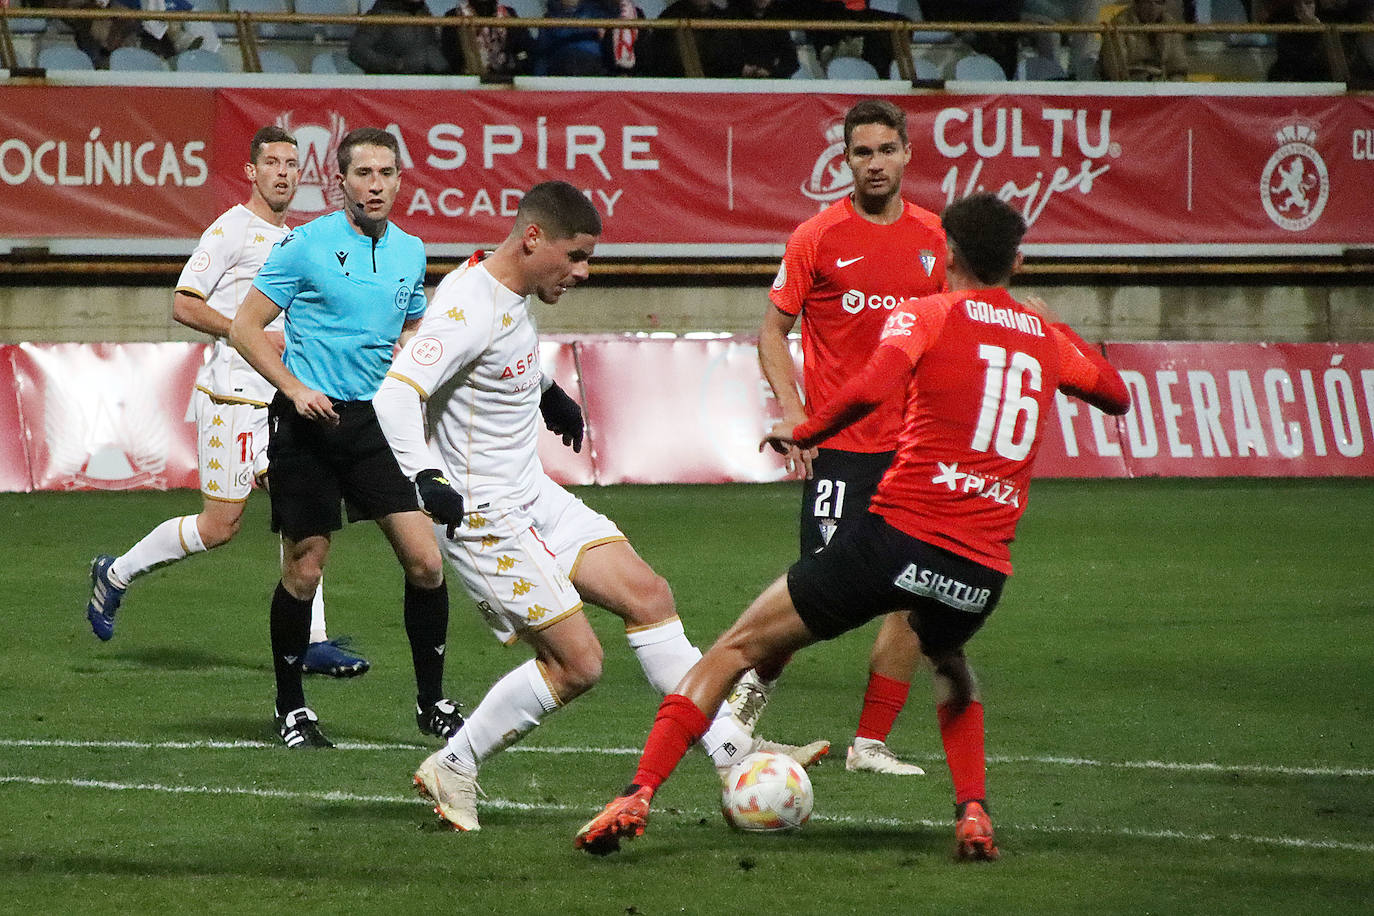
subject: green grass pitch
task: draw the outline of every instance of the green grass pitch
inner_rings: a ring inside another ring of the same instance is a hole
[[[83,620],[91,555],[123,550],[164,517],[196,511],[195,493],[0,495],[0,883],[4,912],[785,913],[1354,913],[1374,910],[1374,486],[1367,480],[1037,481],[1013,556],[1018,569],[995,616],[968,648],[987,703],[990,798],[1004,859],[973,867],[952,862],[951,794],[925,677],[919,675],[890,744],[929,770],[923,779],[845,773],[842,755],[856,721],[873,627],[801,653],[788,670],[759,730],[781,740],[831,739],[833,756],[813,771],[817,813],[802,832],[777,836],[737,835],[721,822],[713,772],[695,753],[660,793],[648,834],[601,860],[573,850],[572,832],[627,781],[657,704],[611,617],[591,611],[607,650],[603,683],[483,769],[482,832],[465,836],[445,830],[411,792],[409,773],[428,751],[414,724],[410,665],[400,617],[400,574],[375,526],[357,525],[339,534],[325,579],[332,633],[352,635],[375,667],[354,681],[308,680],[307,690],[337,751],[293,753],[275,745],[266,622],[278,551],[266,528],[266,497],[253,499],[240,540],[217,552],[147,575],[129,591],[112,643],[98,643]],[[585,489],[580,495],[619,522],[639,551],[672,583],[689,633],[703,647],[794,557],[796,485]],[[494,679],[529,656],[492,639],[460,590],[452,589],[448,692],[471,708]]]

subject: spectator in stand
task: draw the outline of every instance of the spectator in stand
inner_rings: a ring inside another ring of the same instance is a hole
[[[742,56],[738,32],[698,30],[696,34],[696,45],[703,74],[707,78],[726,78],[740,75]],[[653,31],[653,57],[657,76],[686,76],[686,70],[681,57],[674,31],[665,29]],[[684,19],[706,20],[731,18],[722,7],[715,6],[711,0],[676,0],[661,12],[658,18],[663,20]]]
[[[507,80],[515,75],[530,73],[533,63],[533,39],[527,28],[515,26],[508,28],[490,27],[476,29],[477,50],[480,57],[480,74],[484,79]],[[511,7],[500,4],[495,0],[461,0],[455,8],[445,13],[445,17],[517,18],[517,14]],[[444,26],[440,31],[440,44],[450,73],[467,73],[459,39],[460,29]]]
[[[434,26],[418,23],[414,25],[358,26],[349,43],[348,58],[368,74],[441,74],[451,72],[441,48],[438,30]],[[378,0],[365,16],[398,16],[431,17],[424,0]]]
[[[860,57],[872,64],[881,76],[887,76],[893,59],[891,39],[886,33],[807,30],[806,39],[815,48],[817,60],[823,69],[836,56]],[[907,20],[900,14],[870,9],[867,0],[793,0],[783,8],[783,0],[774,0],[777,8],[769,18],[833,21],[878,21]]]
[[[1280,33],[1275,36],[1275,59],[1267,74],[1269,81],[1292,82],[1312,82],[1331,81],[1333,77],[1322,35],[1315,33]],[[1319,25],[1323,22],[1318,16],[1316,0],[1290,0],[1287,4],[1272,9],[1268,21],[1273,24],[1300,24]]]
[[[1182,33],[1119,33],[1122,63],[1126,79],[1136,81],[1182,80],[1187,78],[1188,62]],[[1166,0],[1133,0],[1133,5],[1119,13],[1112,21],[1117,25],[1155,24],[1177,22],[1177,18],[1166,12]]]
[[[1352,88],[1367,90],[1374,88],[1374,32],[1367,33],[1350,33],[1344,36],[1345,51],[1349,69],[1349,80]],[[1374,25],[1374,0],[1353,0],[1347,9],[1348,21],[1353,23]]]
[[[920,0],[926,22],[995,22],[1016,23],[1022,19],[1022,0]],[[993,58],[1001,67],[1009,79],[1015,79],[1018,57],[1018,41],[1016,33],[980,32],[970,34],[966,41],[973,50]]]
[[[540,28],[536,45],[536,59],[534,70],[535,75],[576,76],[598,76],[607,75],[602,49],[603,29],[574,27]],[[584,19],[609,18],[613,14],[596,0],[549,0],[547,17],[562,19]]]
[[[627,28],[608,29],[603,38],[603,58],[608,74],[616,76],[638,76],[652,73],[651,66],[648,32]],[[644,11],[634,4],[633,0],[616,0],[614,17],[627,20],[646,19]]]
[[[138,28],[138,21],[130,19],[72,19],[63,21],[72,31],[75,45],[90,57],[96,69],[108,69],[110,54],[128,41]],[[78,9],[83,10],[109,7],[109,0],[43,0],[33,5],[53,9]]]
[[[732,75],[750,78],[789,78],[798,68],[798,58],[790,33],[783,30],[751,31],[740,31],[736,40],[740,53],[738,70]],[[787,10],[779,10],[778,0],[731,0],[726,12],[730,17],[745,20],[774,20],[793,17]]]

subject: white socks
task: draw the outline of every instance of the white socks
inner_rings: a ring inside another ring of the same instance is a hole
[[[478,768],[483,761],[524,737],[561,705],[550,689],[536,660],[531,659],[505,675],[492,687],[465,722],[463,727],[447,742],[445,760],[447,765],[466,775],[475,776]]]
[[[207,549],[202,542],[197,526],[197,516],[192,515],[169,519],[160,524],[115,561],[110,568],[110,579],[116,587],[126,588],[137,577],[158,566],[178,561]]]
[[[627,639],[638,659],[650,684],[662,695],[672,693],[685,675],[702,656],[701,652],[687,640],[681,618],[674,618],[658,625],[627,632]],[[713,722],[699,742],[717,767],[728,767],[749,753],[754,743],[751,735],[742,729],[732,715],[729,706],[723,703],[716,712]]]

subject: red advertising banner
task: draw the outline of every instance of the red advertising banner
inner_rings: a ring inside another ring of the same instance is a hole
[[[0,346],[0,365],[4,371],[0,378],[0,492],[27,492],[33,488],[25,437],[19,405],[19,384],[14,369],[14,361],[18,348],[11,345]]]
[[[304,222],[339,206],[333,156],[341,135],[355,126],[385,126],[400,139],[405,173],[395,219],[431,244],[471,249],[503,238],[522,192],[537,181],[562,178],[584,189],[606,219],[602,252],[646,256],[772,254],[799,222],[850,191],[852,182],[842,156],[842,115],[856,97],[810,93],[604,92],[513,90],[141,89],[65,86],[0,88],[0,236],[20,240],[46,237],[172,239],[192,240],[209,220],[244,196],[242,165],[254,129],[275,122],[300,140],[303,180],[289,219]],[[1374,224],[1360,210],[1374,179],[1374,97],[1349,95],[1251,95],[1242,87],[1187,94],[1022,95],[895,94],[889,97],[908,112],[913,158],[904,190],[917,203],[935,210],[975,189],[993,190],[1014,203],[1032,224],[1026,241],[1033,255],[1227,254],[1240,250],[1303,253],[1374,244]]]
[[[185,420],[196,372],[203,361],[204,345],[183,343],[135,344],[23,344],[14,348],[13,359],[34,489],[159,489],[197,487],[194,423]]]
[[[1040,477],[1231,476],[1374,476],[1374,344],[1121,343],[1105,345],[1106,355],[1121,371],[1134,398],[1126,417],[1108,417],[1080,401],[1060,396],[1044,423],[1036,473]],[[587,425],[582,451],[576,454],[551,433],[542,434],[538,451],[551,477],[565,484],[763,482],[786,477],[779,455],[758,452],[758,441],[778,416],[777,405],[758,368],[753,339],[656,339],[597,335],[542,341],[543,366],[583,407]],[[0,490],[196,487],[194,427],[185,417],[196,370],[202,360],[202,345],[170,344],[22,345],[3,348],[0,357],[13,366],[10,388],[0,387]]]
[[[193,242],[218,211],[211,181],[209,148],[214,134],[214,91],[209,89],[12,86],[0,86],[0,180],[6,188],[0,198],[0,236],[14,239],[69,238],[183,238]],[[236,184],[242,197],[242,168],[230,175],[216,174],[213,180],[222,185]]]
[[[1374,476],[1374,344],[1269,344],[1135,343],[1106,345],[1106,357],[1121,370],[1133,397],[1132,411],[1120,420],[1120,442],[1131,476]]]

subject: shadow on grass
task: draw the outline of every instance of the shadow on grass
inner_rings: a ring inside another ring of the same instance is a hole
[[[186,647],[148,647],[124,649],[102,657],[99,664],[88,662],[72,666],[75,673],[100,673],[107,670],[112,665],[124,667],[137,667],[167,671],[195,671],[228,670],[270,673],[270,661],[250,662],[242,658],[211,653],[198,648]]]

